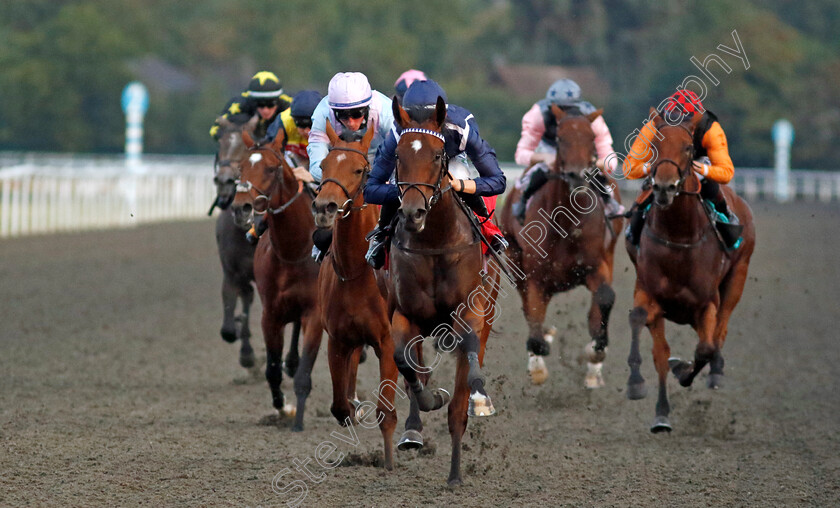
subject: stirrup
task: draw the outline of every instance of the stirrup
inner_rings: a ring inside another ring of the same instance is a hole
[[[320,264],[323,260],[325,256],[325,252],[321,251],[318,247],[313,245],[312,251],[311,252],[311,256],[313,260]]]
[[[506,250],[509,246],[509,243],[503,235],[497,233],[491,238],[489,242],[489,246],[496,252],[500,254]]]

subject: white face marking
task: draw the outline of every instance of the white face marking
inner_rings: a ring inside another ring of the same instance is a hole
[[[422,142],[419,140],[414,140],[411,144],[412,147],[415,152],[419,152],[422,147]]]
[[[344,154],[339,154],[336,158],[337,162],[341,163],[344,159],[345,161],[346,155]]]
[[[253,153],[249,158],[249,160],[252,165],[257,163],[262,160],[262,155],[258,153]]]

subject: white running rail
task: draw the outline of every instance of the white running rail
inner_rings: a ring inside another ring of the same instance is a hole
[[[0,238],[49,233],[132,226],[143,223],[203,218],[215,196],[212,156],[144,156],[142,164],[136,169],[128,168],[122,156],[0,153]],[[840,172],[793,170],[790,177],[791,195],[794,199],[827,203],[840,201]],[[752,168],[736,168],[735,176],[730,185],[750,201],[775,199],[775,179],[772,169]],[[510,163],[502,163],[509,185],[521,174],[522,168]],[[639,189],[640,181],[619,181],[619,188],[630,191]]]

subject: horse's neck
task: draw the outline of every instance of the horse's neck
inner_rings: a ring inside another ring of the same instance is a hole
[[[295,259],[305,256],[311,249],[312,241],[311,237],[314,223],[311,219],[308,209],[310,201],[307,196],[301,196],[285,210],[276,214],[267,211],[268,230],[273,249],[284,259]],[[283,206],[297,195],[297,182],[292,179],[286,179],[281,186],[280,182],[275,184],[277,191],[283,189],[279,206]],[[276,203],[272,203],[272,208],[277,208]],[[313,227],[307,227],[310,223]]]
[[[658,209],[653,205],[649,227],[660,236],[676,241],[683,240],[687,241],[694,239],[703,228],[708,227],[708,219],[699,200],[696,195],[680,194],[674,198],[674,202],[666,209]]]
[[[343,274],[351,273],[359,267],[367,264],[364,258],[368,246],[364,238],[369,231],[373,228],[376,222],[376,208],[368,207],[360,210],[353,210],[346,219],[336,218],[333,234],[333,245],[331,249],[332,255],[336,265]],[[355,202],[351,206],[358,206]]]

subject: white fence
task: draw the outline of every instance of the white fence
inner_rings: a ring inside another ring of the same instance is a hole
[[[142,223],[204,217],[215,194],[212,178],[213,157],[157,157],[145,159],[142,165],[130,169],[120,157],[25,156],[16,158],[7,154],[0,158],[0,182],[0,238],[47,233],[116,227],[127,227]]]
[[[78,230],[131,226],[144,223],[204,217],[215,195],[215,188],[212,181],[213,156],[144,156],[143,163],[137,168],[129,168],[122,157],[0,153],[0,238]],[[793,170],[790,179],[792,199],[826,202],[840,202],[840,172],[802,171]],[[738,168],[730,185],[749,200],[774,199],[775,179],[772,169]],[[521,174],[522,168],[506,162],[503,167],[510,184]],[[619,181],[620,188],[628,190],[638,189],[640,181]]]

